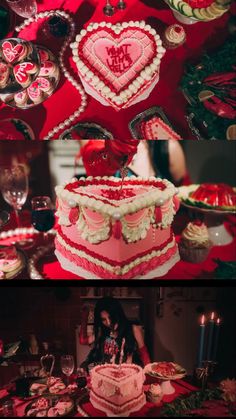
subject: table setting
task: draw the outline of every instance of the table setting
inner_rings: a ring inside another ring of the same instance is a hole
[[[28,139],[77,139],[80,134],[75,128],[78,123],[101,127],[114,138],[136,138],[133,127],[139,115],[143,115],[145,123],[147,114],[155,107],[160,107],[162,112],[154,113],[147,128],[143,127],[142,135],[146,138],[147,132],[152,139],[166,138],[167,133],[173,139],[201,139],[204,134],[206,139],[213,139],[209,122],[217,112],[218,124],[224,128],[224,139],[234,139],[235,116],[232,109],[233,103],[233,95],[216,104],[220,109],[227,106],[227,110],[222,115],[214,106],[208,107],[207,133],[198,132],[193,122],[193,111],[188,105],[186,100],[191,101],[192,94],[186,93],[187,87],[184,78],[188,63],[201,58],[212,47],[211,39],[218,30],[220,35],[215,37],[215,48],[230,46],[231,40],[227,27],[228,20],[233,11],[230,1],[219,0],[196,4],[190,1],[158,2],[151,6],[140,0],[91,3],[87,5],[80,0],[74,2],[59,0],[55,1],[45,0],[41,2],[17,0],[19,1],[1,1],[2,13],[9,17],[8,24],[0,42],[2,46],[1,59],[0,104],[1,120],[7,121],[17,119],[27,126],[34,135],[28,135]],[[145,34],[149,50],[149,59],[145,58],[140,65],[138,41],[139,32]],[[126,47],[122,39],[127,28],[130,27],[130,45],[135,45],[135,51]],[[16,139],[22,139],[22,128],[17,135],[13,126],[8,132],[9,140],[13,131]],[[133,78],[132,67],[136,61],[139,66],[139,77]],[[225,78],[225,85],[230,93],[234,89],[233,82]],[[204,97],[198,104],[199,112],[207,103],[208,98]],[[6,129],[1,126],[0,138],[7,137]],[[100,52],[99,42],[104,42],[104,36],[108,43]],[[87,32],[94,38],[93,45],[87,41]],[[93,62],[93,47],[100,63]],[[88,128],[87,134],[89,139],[94,134],[94,130]],[[95,132],[96,138],[104,138],[102,131]],[[129,83],[125,85],[121,75],[125,73]],[[115,52],[116,37],[119,37],[119,48]],[[235,65],[233,61],[225,66],[225,74],[229,71],[227,65]],[[159,130],[156,129],[157,119],[160,125]],[[152,49],[157,49],[157,55],[153,54]],[[174,60],[175,73],[171,64]],[[196,106],[194,116],[198,117]],[[119,65],[114,64],[119,60]]]
[[[61,372],[54,367],[55,361],[54,355],[48,354],[40,357],[40,369],[13,379],[4,389],[0,389],[0,410],[3,417],[33,417],[37,416],[102,417],[110,416],[101,408],[96,408],[90,396],[93,386],[91,379],[91,375],[96,366],[91,365],[88,374],[79,367],[76,372],[73,355],[64,355],[60,357],[60,364]],[[189,377],[185,380],[186,371],[175,363],[167,362],[160,362],[147,365],[144,369],[144,384],[143,389],[145,396],[145,401],[141,409],[129,413],[111,415],[117,417],[129,416],[142,417],[146,416],[157,417],[170,417],[182,414],[193,417],[196,413],[200,416],[206,417],[223,412],[226,417],[230,417],[235,411],[235,380],[226,379],[217,384],[204,385],[203,389],[199,388],[193,378]],[[169,385],[163,386],[164,380],[170,378],[167,373],[171,375],[171,393]],[[175,366],[177,371],[183,371],[174,374]],[[124,368],[125,363],[119,365]],[[99,368],[104,367],[100,364]]]

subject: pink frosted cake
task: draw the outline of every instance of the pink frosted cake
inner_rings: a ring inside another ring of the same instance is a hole
[[[102,365],[98,365],[91,370],[91,383],[90,400],[93,406],[98,409],[105,412],[109,416],[129,416],[130,413],[140,410],[146,402],[146,398],[143,389],[143,385],[145,377],[142,368],[134,364],[121,364],[121,366],[114,364],[106,364]]]
[[[166,274],[171,267],[179,260],[179,254],[171,226],[179,202],[175,195],[177,191],[173,184],[168,181],[152,177],[147,180],[135,176],[125,178],[121,191],[122,180],[114,177],[91,177],[74,180],[67,184],[56,187],[58,226],[56,240],[56,255],[64,269],[72,272],[85,279],[129,279],[134,278],[146,279],[159,277]]]
[[[156,32],[150,25],[146,25],[144,21],[132,21],[114,24],[104,22],[98,23],[92,23],[77,36],[75,42],[71,44],[73,54],[73,58],[77,66],[78,72],[86,92],[104,105],[109,106],[113,106],[117,111],[130,106],[147,98],[155,86],[159,79],[159,69],[161,60],[165,52],[159,36]]]

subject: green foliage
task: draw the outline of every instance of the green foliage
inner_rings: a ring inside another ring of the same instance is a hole
[[[216,262],[218,265],[214,272],[214,279],[236,279],[236,262],[234,261],[226,262],[219,259],[215,259],[214,262]]]
[[[201,408],[203,403],[208,400],[217,400],[221,399],[221,394],[222,394],[220,389],[216,388],[217,389],[207,389],[204,391],[198,391],[194,392],[187,396],[185,395],[179,397],[170,403],[166,403],[162,409],[160,416],[169,417],[182,417],[193,416],[190,412],[192,410]]]
[[[233,38],[228,39],[222,47],[213,53],[204,55],[201,61],[197,66],[188,64],[184,75],[181,82],[181,87],[190,99],[191,103],[188,107],[188,113],[193,113],[199,122],[204,121],[207,126],[208,138],[211,139],[226,139],[226,131],[229,125],[236,123],[236,119],[226,119],[218,116],[204,107],[203,103],[199,101],[198,94],[203,90],[210,90],[217,94],[218,97],[223,98],[223,93],[211,87],[202,84],[202,81],[208,76],[215,73],[233,72],[232,65],[236,65],[236,45],[235,38]]]

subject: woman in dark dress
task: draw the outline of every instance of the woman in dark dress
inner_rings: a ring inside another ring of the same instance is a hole
[[[93,335],[87,336],[87,330],[88,312],[85,308],[82,312],[82,318],[79,339],[81,344],[88,345],[93,345],[85,361],[81,364],[81,368],[87,370],[90,364],[105,363],[113,363],[117,364],[121,361],[127,363],[135,363],[143,366],[150,363],[150,358],[144,342],[142,327],[137,324],[132,324],[127,318],[119,301],[111,297],[105,297],[97,301],[94,312],[94,331]]]

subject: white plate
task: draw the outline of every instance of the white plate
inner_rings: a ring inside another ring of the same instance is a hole
[[[157,365],[162,362],[155,362],[153,363],[147,364],[144,369],[144,372],[149,375],[153,377],[158,378],[162,380],[175,380],[183,378],[187,373],[185,369],[178,364],[172,362],[168,363],[172,365],[177,369],[183,372],[180,372],[174,375],[168,376],[164,376],[160,375],[156,372],[152,370],[152,366]]]

